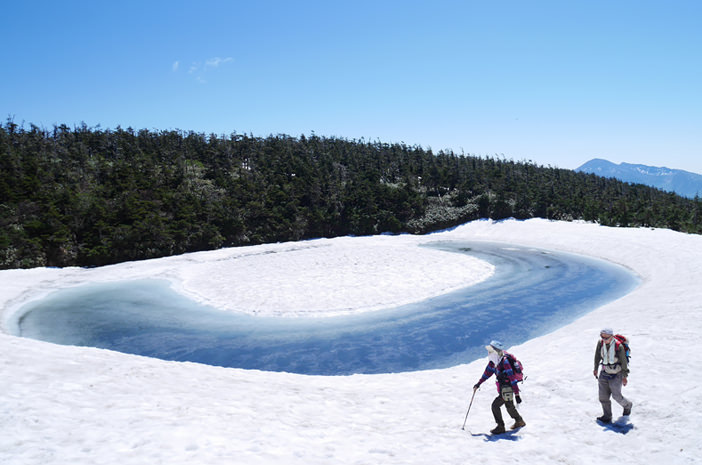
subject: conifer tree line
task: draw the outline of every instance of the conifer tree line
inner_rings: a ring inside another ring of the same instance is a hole
[[[272,135],[265,138],[233,133],[228,136],[171,130],[167,131],[55,126],[51,129],[19,126],[10,119],[0,126],[0,269],[46,266],[94,266],[226,247],[327,237],[389,233],[425,233],[481,218],[544,218],[560,220],[585,220],[613,226],[657,227],[702,234],[702,200],[689,199],[648,187],[576,172],[494,157],[479,157],[379,141],[349,140],[335,137]]]

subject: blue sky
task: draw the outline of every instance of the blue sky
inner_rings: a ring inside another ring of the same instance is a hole
[[[53,1],[4,2],[0,19],[0,117],[48,128],[58,124],[164,130],[173,129],[228,135],[232,133],[316,135],[395,142],[484,156],[496,156],[573,169],[594,157],[702,172],[702,1],[645,1],[381,1],[140,1],[111,2]]]

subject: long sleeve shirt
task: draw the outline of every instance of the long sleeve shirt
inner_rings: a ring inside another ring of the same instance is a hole
[[[507,357],[503,356],[496,366],[491,360],[486,367],[478,383],[478,386],[495,374],[497,378],[496,384],[498,393],[501,393],[501,386],[507,385],[511,386],[515,395],[519,395],[519,389],[518,385],[519,379],[509,362]]]
[[[594,359],[594,367],[597,371],[600,365],[600,364],[607,365],[611,367],[616,367],[616,365],[620,365],[622,375],[624,378],[628,377],[629,372],[628,365],[628,361],[626,355],[626,349],[622,343],[619,343],[613,338],[609,344],[605,344],[605,352],[609,353],[613,344],[615,345],[615,355],[614,360],[604,360],[603,355],[603,346],[604,342],[600,339],[597,344]]]

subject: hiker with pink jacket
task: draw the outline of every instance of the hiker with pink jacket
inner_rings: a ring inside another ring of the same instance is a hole
[[[513,430],[525,426],[526,424],[517,410],[513,402],[515,398],[517,403],[521,403],[518,382],[523,380],[521,365],[515,357],[505,351],[502,342],[494,340],[487,347],[489,362],[480,379],[474,386],[474,393],[482,383],[495,374],[497,379],[496,383],[498,392],[498,396],[494,400],[492,404],[492,412],[498,427],[491,430],[491,434],[500,434],[506,432],[500,406],[505,406],[508,413],[515,421],[511,428]]]

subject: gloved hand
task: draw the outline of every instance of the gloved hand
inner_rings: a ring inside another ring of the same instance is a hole
[[[516,396],[516,400],[517,404],[520,404],[522,401],[521,397],[519,396],[521,395],[516,395],[515,398]]]
[[[478,383],[476,383],[473,387],[473,389],[474,391],[480,388],[480,384]]]

